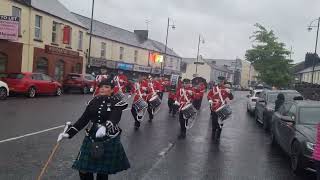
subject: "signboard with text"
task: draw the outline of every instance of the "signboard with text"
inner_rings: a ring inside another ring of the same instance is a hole
[[[133,70],[133,64],[123,63],[119,63],[118,61],[117,65],[117,69],[125,70],[129,70],[129,71]]]
[[[53,46],[45,45],[45,51],[46,53],[59,55],[71,57],[75,58],[79,57],[79,52],[66,49]]]
[[[143,72],[150,73],[150,72],[152,68],[147,66],[135,65],[134,66],[133,70],[139,72]]]
[[[13,40],[14,41],[18,39],[19,29],[19,17],[13,16],[0,15],[0,39],[11,40]]]

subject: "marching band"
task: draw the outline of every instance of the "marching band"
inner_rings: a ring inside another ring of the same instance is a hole
[[[129,83],[127,77],[120,70],[117,76],[98,75],[96,79],[94,97],[89,103],[85,111],[78,121],[73,124],[69,123],[64,132],[59,135],[58,141],[68,138],[70,139],[80,131],[86,127],[86,135],[77,158],[72,167],[78,170],[80,179],[85,180],[93,180],[93,174],[97,173],[97,180],[107,180],[109,174],[113,174],[131,168],[120,140],[120,136],[122,131],[118,124],[121,119],[122,111],[127,108],[129,99],[133,96],[133,102],[131,108],[131,113],[133,117],[135,130],[138,130],[148,111],[149,122],[152,122],[156,114],[160,109],[165,88],[163,79],[158,77],[152,78],[151,76],[141,75],[138,80],[132,85],[129,97],[125,95]],[[177,138],[182,139],[186,138],[186,132],[193,126],[197,119],[198,110],[200,110],[202,99],[206,90],[204,83],[199,83],[192,85],[191,81],[181,81],[181,77],[177,75],[172,75],[168,89],[168,101],[169,113],[174,117],[177,112],[179,116],[180,132]],[[207,97],[210,105],[212,124],[212,135],[219,139],[224,120],[230,117],[232,112],[230,107],[227,102],[227,99],[232,100],[233,96],[229,89],[225,87],[225,78],[219,78],[220,82],[217,86],[213,86],[209,91]]]

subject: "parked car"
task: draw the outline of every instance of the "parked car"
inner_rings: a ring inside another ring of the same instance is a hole
[[[313,168],[313,164],[312,155],[314,149],[316,136],[316,126],[320,121],[320,105],[319,101],[314,101],[299,101],[287,102],[282,106],[280,107],[278,112],[274,113],[272,120],[271,132],[271,136],[272,144],[279,144],[282,149],[290,156],[291,162],[291,167],[293,171],[297,173],[301,172],[304,168]]]
[[[1,81],[0,82],[0,100],[5,100],[9,95],[9,90],[8,86],[5,82]]]
[[[272,116],[274,112],[275,106],[275,102],[279,93],[283,93],[285,96],[285,100],[294,100],[292,99],[298,96],[302,96],[300,93],[295,90],[263,90],[259,95],[259,97],[256,103],[255,113],[255,117],[256,121],[262,124],[264,130],[268,131],[270,126],[270,122],[272,118]]]
[[[256,90],[252,90],[248,96],[247,94],[248,99],[247,104],[247,112],[251,113],[252,114],[254,113],[256,105],[257,100],[259,95],[263,90],[262,89],[258,89]]]
[[[8,73],[6,77],[2,79],[8,84],[10,92],[15,93],[21,94],[25,94],[29,97],[32,98],[34,97],[38,94],[53,94],[59,97],[62,93],[62,85],[58,82],[54,80],[50,77],[44,74],[40,73],[22,72],[24,73]]]
[[[69,92],[71,90],[80,90],[83,94],[87,94],[91,92],[93,92],[95,77],[90,74],[79,74],[71,73],[69,74],[68,74],[66,79],[64,80],[63,84],[63,88],[65,92]]]

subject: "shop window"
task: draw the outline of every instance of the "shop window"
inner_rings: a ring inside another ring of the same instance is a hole
[[[46,74],[48,74],[48,60],[45,58],[42,57],[40,58],[36,61],[36,72]]]
[[[77,63],[75,67],[75,72],[79,74],[83,73],[82,72],[82,68],[80,63]]]
[[[65,64],[63,60],[59,60],[56,64],[55,66],[55,70],[54,77],[57,81],[62,81],[64,76],[64,72]]]
[[[7,55],[0,52],[0,72],[6,72],[7,71],[8,57]]]

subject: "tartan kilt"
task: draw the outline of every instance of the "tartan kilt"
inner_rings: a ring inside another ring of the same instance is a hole
[[[116,173],[130,168],[130,164],[123,147],[120,141],[120,134],[119,136],[109,140],[103,142],[104,152],[103,156],[99,159],[95,159],[91,158],[91,147],[92,141],[87,135],[84,139],[76,160],[74,162],[72,168],[80,171],[93,173],[112,174],[116,174]]]

